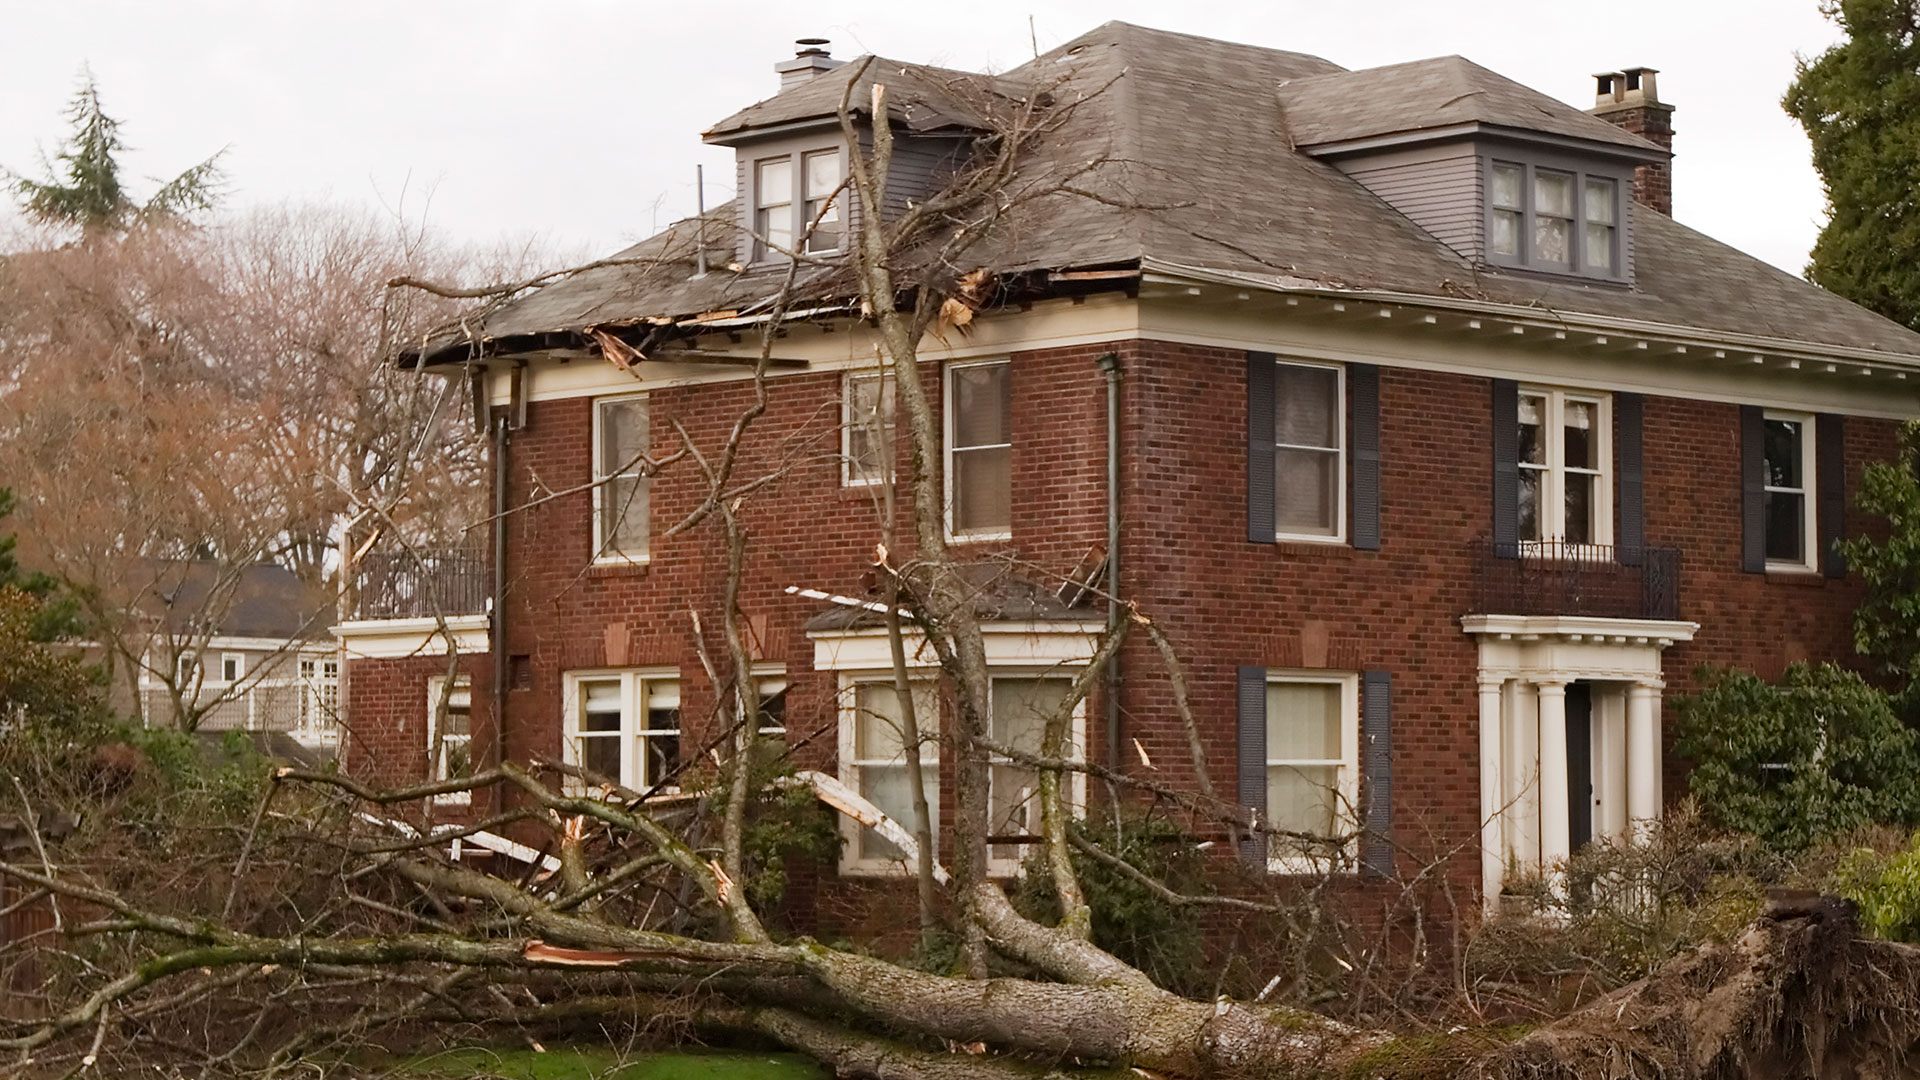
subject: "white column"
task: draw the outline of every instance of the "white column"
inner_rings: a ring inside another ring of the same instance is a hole
[[[1636,832],[1645,830],[1646,824],[1660,818],[1660,780],[1661,760],[1660,741],[1656,712],[1661,690],[1657,684],[1635,683],[1628,688],[1626,714],[1627,769],[1628,775],[1628,817]]]
[[[1507,792],[1502,778],[1503,730],[1503,680],[1483,677],[1479,683],[1480,814],[1481,822],[1483,908],[1491,914],[1500,893],[1506,859],[1503,812]]]
[[[1537,867],[1540,860],[1539,837],[1538,744],[1537,699],[1533,685],[1516,679],[1508,682],[1505,689],[1503,788],[1505,792],[1503,834],[1509,861],[1527,867]]]
[[[1593,702],[1593,733],[1594,831],[1596,838],[1623,839],[1627,836],[1627,756],[1625,742],[1625,720],[1626,686],[1617,682],[1594,685]]]
[[[1558,891],[1564,865],[1571,853],[1569,801],[1568,753],[1565,694],[1567,683],[1560,681],[1543,681],[1537,684],[1539,707],[1539,739],[1540,855],[1542,867]]]

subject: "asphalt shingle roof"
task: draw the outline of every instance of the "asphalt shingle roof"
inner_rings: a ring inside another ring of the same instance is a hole
[[[1471,300],[1797,342],[1920,357],[1920,335],[1637,204],[1633,208],[1635,280],[1631,288],[1510,272],[1477,265],[1436,239],[1338,169],[1295,148],[1308,139],[1350,139],[1406,126],[1468,122],[1523,127],[1645,151],[1652,144],[1455,56],[1350,73],[1319,57],[1114,23],[1105,24],[990,82],[1001,93],[1045,91],[1075,107],[1061,128],[1041,143],[1025,170],[1031,178],[1097,166],[1077,183],[1110,196],[1100,201],[1063,193],[1029,203],[1005,217],[967,257],[1002,272],[1154,263],[1265,277],[1302,286],[1390,292],[1447,301]],[[488,340],[712,312],[748,311],[780,290],[782,272],[720,270],[692,278],[692,223],[682,222],[620,255],[644,263],[584,273],[509,304],[484,321]],[[834,107],[857,61],[715,125],[780,122]],[[958,101],[979,90],[982,76],[904,65],[918,100],[938,97],[944,79]],[[726,267],[736,230],[730,204],[708,214],[712,266]],[[808,270],[800,284],[829,288],[830,270]]]

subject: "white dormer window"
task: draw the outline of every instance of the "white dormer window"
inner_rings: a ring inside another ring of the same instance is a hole
[[[805,248],[808,253],[832,252],[841,248],[843,228],[840,199],[836,197],[842,181],[841,157],[838,148],[803,154],[804,212],[801,229],[813,224],[813,231],[808,235]]]
[[[1618,177],[1491,158],[1488,163],[1487,248],[1489,261],[1500,265],[1616,280],[1623,276],[1621,184]]]
[[[1519,538],[1529,544],[1556,544],[1578,549],[1612,543],[1612,498],[1609,463],[1611,459],[1609,397],[1552,389],[1526,388],[1518,395]]]
[[[797,248],[808,255],[840,250],[846,230],[845,199],[840,195],[844,171],[842,155],[838,147],[813,150],[803,149],[755,160],[752,167],[753,261],[759,263],[782,261]]]
[[[755,168],[755,262],[781,258],[793,248],[793,173],[791,156],[757,161]]]

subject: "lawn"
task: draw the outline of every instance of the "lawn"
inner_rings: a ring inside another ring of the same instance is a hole
[[[723,1051],[694,1051],[624,1054],[605,1048],[563,1047],[540,1052],[525,1048],[472,1047],[412,1058],[394,1074],[424,1078],[498,1078],[502,1080],[827,1080],[828,1074],[810,1059],[780,1053]]]

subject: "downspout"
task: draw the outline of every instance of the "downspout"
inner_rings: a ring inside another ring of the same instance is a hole
[[[1107,550],[1108,634],[1117,633],[1121,625],[1119,436],[1120,384],[1119,356],[1112,351],[1097,357],[1096,365],[1106,378],[1107,400]],[[1119,696],[1121,681],[1121,655],[1117,650],[1108,660],[1105,674],[1107,766],[1117,772],[1121,762],[1121,718]],[[1113,791],[1115,811],[1118,812],[1117,791]]]
[[[507,480],[506,452],[510,411],[504,411],[493,419],[491,455],[493,468],[493,506],[491,556],[492,581],[489,602],[490,649],[492,660],[492,741],[493,761],[496,768],[504,763],[504,737],[507,647],[504,611]]]

